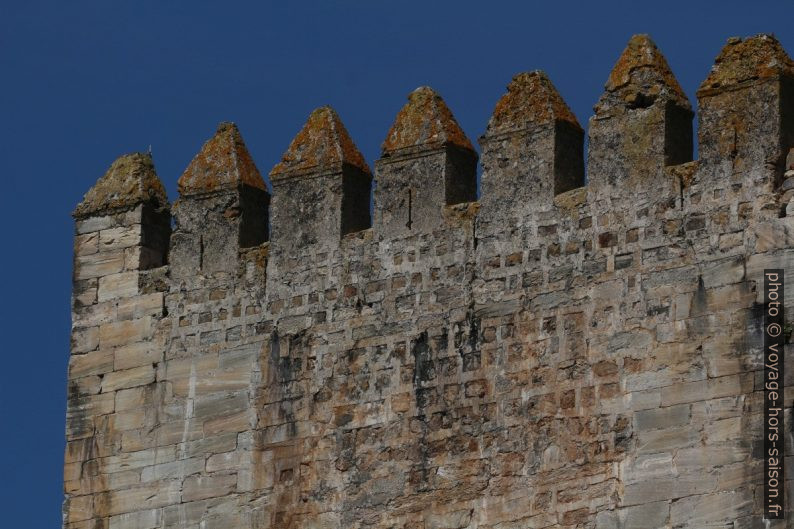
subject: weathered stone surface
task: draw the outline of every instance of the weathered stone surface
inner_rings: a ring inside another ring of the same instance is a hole
[[[119,209],[99,209],[77,219],[64,474],[64,528],[523,529],[761,527],[762,285],[764,268],[782,268],[794,276],[794,226],[786,212],[793,101],[789,60],[775,41],[765,36],[728,44],[699,97],[699,161],[685,160],[691,109],[662,56],[647,37],[633,38],[613,71],[590,126],[589,183],[583,183],[581,129],[547,78],[539,72],[515,76],[483,136],[482,196],[475,201],[476,155],[438,95],[424,88],[413,94],[393,126],[376,167],[375,222],[369,229],[369,171],[332,110],[315,111],[275,171],[272,239],[266,242],[267,199],[263,189],[245,181],[254,174],[234,127],[223,126],[190,167],[176,211],[176,231],[170,239],[170,217],[146,202]],[[786,373],[784,419],[791,422],[794,376]],[[794,291],[790,288],[784,304],[790,321]]]
[[[234,123],[222,122],[218,127],[214,136],[206,142],[199,153],[195,156],[178,181],[178,188],[181,195],[185,195],[206,193],[228,188],[233,189],[243,185],[265,190],[265,184],[248,151],[237,127]]]
[[[139,280],[137,272],[131,271],[108,275],[99,278],[97,300],[101,302],[117,298],[122,298],[134,296],[138,293],[138,284]]]
[[[517,74],[508,85],[506,94],[498,101],[487,126],[486,133],[490,135],[528,128],[557,121],[565,121],[577,127],[582,128],[575,116],[544,72],[540,71]]]
[[[453,145],[473,151],[473,146],[460,127],[444,101],[431,87],[423,86],[414,90],[408,97],[408,102],[399,112],[382,145],[382,151],[384,155],[420,146],[427,149],[439,148],[446,145]]]
[[[302,130],[295,137],[279,163],[271,170],[270,176],[273,180],[308,171],[322,172],[327,171],[341,171],[344,164],[352,166],[367,174],[371,172],[363,156],[354,143],[337,113],[329,105],[313,110]]]
[[[99,337],[101,347],[110,347],[123,345],[144,340],[150,337],[152,321],[150,317],[140,318],[141,319],[104,324],[100,326]]]
[[[89,255],[77,257],[75,261],[75,279],[80,280],[101,277],[118,273],[122,271],[124,267],[124,253],[121,251],[96,253]]]
[[[171,278],[184,278],[217,273],[232,273],[236,270],[238,257],[241,250],[258,246],[268,239],[268,208],[270,197],[263,180],[250,155],[236,126],[232,123],[221,123],[216,132],[203,146],[179,179],[180,198],[173,205],[175,229],[170,241],[169,252],[170,265],[168,272]]]
[[[470,142],[439,95],[428,87],[420,87],[409,95],[409,102],[399,111],[382,147],[382,156],[376,163],[376,170],[374,231],[380,238],[389,239],[430,232],[449,223],[445,214],[445,207],[476,200],[476,166],[477,156]]]
[[[745,39],[737,38],[730,39],[720,52],[708,76],[702,83],[698,92],[698,96],[704,95],[713,90],[718,90],[748,82],[755,82],[787,75],[794,75],[794,63],[778,41],[773,36],[764,34]]]
[[[167,207],[168,201],[164,188],[155,171],[153,163],[150,155],[141,153],[132,153],[121,157],[114,161],[108,170],[86,194],[82,202],[78,205],[73,214],[77,218],[81,219],[91,216],[99,216],[103,212],[129,208],[144,202],[152,202],[159,207]]]
[[[103,378],[102,385],[102,390],[105,392],[149,384],[155,380],[155,372],[151,365],[135,368],[120,370],[109,373]]]
[[[666,60],[648,35],[640,34],[632,37],[610,73],[605,87],[608,93],[615,94],[629,104],[646,104],[649,99],[654,99],[660,96],[675,100],[678,104],[689,107],[689,102],[683,90],[671,70]]]
[[[345,235],[363,230],[371,226],[370,209],[371,171],[335,111],[327,106],[314,110],[304,126],[291,143],[281,160],[270,173],[274,188],[272,211],[274,243],[269,254],[274,269],[290,265],[282,262],[282,257],[294,253],[294,249],[310,245],[333,249]]]
[[[481,180],[482,195],[480,200],[482,207],[477,219],[484,235],[502,232],[505,223],[512,223],[530,212],[547,210],[555,206],[572,209],[587,193],[573,194],[557,202],[556,197],[584,185],[584,164],[582,154],[583,131],[577,120],[544,72],[536,71],[516,75],[507,87],[507,93],[497,102],[485,133],[481,138],[483,174]],[[508,164],[503,163],[509,159],[515,162]],[[549,232],[557,226],[549,226]]]
[[[671,195],[674,191],[675,181],[666,176],[666,167],[686,163],[692,160],[692,110],[689,102],[660,51],[647,35],[634,35],[617,61],[605,85],[605,90],[594,108],[596,114],[590,119],[588,160],[589,194],[593,199],[614,200],[618,198],[634,204],[655,200],[655,196],[646,196],[647,189],[664,190],[661,194]]]
[[[237,479],[236,473],[230,474],[218,474],[210,477],[196,476],[191,476],[185,480],[182,493],[182,501],[187,502],[228,495],[235,490]]]

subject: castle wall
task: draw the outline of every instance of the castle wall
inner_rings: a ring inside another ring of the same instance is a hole
[[[169,238],[168,204],[145,195],[110,204],[91,194],[78,210],[65,470],[64,529],[362,528],[445,529],[759,527],[762,508],[762,276],[764,268],[783,268],[794,278],[794,222],[784,209],[790,198],[785,154],[794,145],[790,62],[774,40],[763,36],[728,44],[699,93],[699,160],[691,161],[691,109],[663,59],[649,39],[635,36],[610,77],[589,128],[588,185],[584,185],[581,128],[543,73],[523,74],[512,81],[482,139],[482,197],[466,202],[476,155],[441,98],[425,87],[413,93],[389,133],[374,176],[377,186],[372,227],[347,233],[340,210],[364,211],[369,170],[332,109],[316,110],[273,173],[273,202],[259,192],[261,176],[244,160],[242,140],[222,127],[180,180],[182,221]],[[226,241],[215,256],[234,251],[237,259],[215,259],[207,269],[183,241],[215,231]],[[269,203],[273,238],[242,236],[241,219],[259,218]],[[144,160],[140,169],[116,168],[151,188],[153,171]],[[794,378],[786,377],[785,417],[790,425]],[[786,459],[788,506],[794,499],[791,459]],[[219,166],[229,133],[233,154]],[[792,433],[786,432],[786,451],[794,454]],[[422,199],[406,202],[406,186]],[[747,56],[764,60],[762,72]]]

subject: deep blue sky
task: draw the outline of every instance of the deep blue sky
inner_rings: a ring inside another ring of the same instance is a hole
[[[173,201],[177,178],[220,120],[236,121],[262,174],[270,170],[312,109],[325,103],[334,106],[371,165],[391,122],[410,90],[427,83],[441,93],[472,141],[482,134],[494,105],[514,73],[535,69],[545,69],[585,127],[611,67],[632,33],[651,33],[691,99],[728,36],[774,32],[790,52],[794,52],[794,3],[721,1],[706,9],[696,2],[554,2],[551,8],[528,2],[319,2],[265,7],[263,2],[148,1],[144,2],[1,1],[0,6],[0,108],[3,197],[0,220],[7,229],[0,266],[3,369],[0,375],[0,492],[3,526],[23,528],[58,528],[61,504],[73,223],[69,213],[117,155],[152,146],[157,168]]]

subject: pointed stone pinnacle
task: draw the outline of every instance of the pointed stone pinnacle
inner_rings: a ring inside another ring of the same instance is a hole
[[[246,185],[264,190],[266,186],[247,149],[236,125],[229,122],[221,122],[213,137],[204,144],[201,150],[193,159],[178,181],[178,188],[181,195],[200,194],[225,189],[234,189],[241,185]]]
[[[692,109],[688,99],[671,70],[665,58],[648,35],[633,35],[613,68],[605,86],[607,93],[614,94],[630,105],[653,101],[660,97],[677,102],[681,106]]]
[[[538,71],[518,73],[507,86],[507,93],[503,95],[497,103],[487,128],[486,135],[495,134],[524,129],[537,125],[562,121],[566,121],[582,129],[575,116],[544,72]]]
[[[294,138],[281,160],[270,172],[270,178],[283,178],[308,171],[317,171],[340,170],[346,164],[356,167],[367,174],[372,174],[363,156],[354,143],[338,115],[330,106],[324,106],[314,110],[301,130]]]
[[[772,35],[761,34],[747,39],[731,38],[720,52],[708,76],[701,85],[697,93],[699,97],[713,92],[725,87],[737,85],[744,82],[774,78],[784,75],[789,76],[794,76],[794,64],[778,40]]]
[[[431,88],[424,86],[416,89],[408,97],[408,103],[399,111],[382,147],[382,154],[386,155],[402,149],[419,146],[425,146],[429,148],[439,148],[445,145],[455,145],[473,151],[473,147],[442,98]]]
[[[168,206],[168,201],[165,189],[156,173],[151,156],[145,153],[134,153],[121,156],[115,160],[109,169],[85,195],[83,200],[77,207],[73,213],[74,217],[81,218],[100,213],[133,207],[144,202],[153,202],[159,207]]]

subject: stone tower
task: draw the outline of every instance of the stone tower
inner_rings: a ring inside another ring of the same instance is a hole
[[[171,207],[149,156],[136,153],[118,158],[76,209],[72,338],[66,435],[64,529],[445,529],[786,527],[784,520],[762,525],[763,270],[779,267],[794,276],[794,154],[786,158],[794,144],[794,63],[771,35],[729,40],[697,93],[698,159],[693,160],[692,105],[649,36],[632,37],[608,78],[586,132],[544,72],[516,74],[480,137],[481,193],[476,197],[477,153],[439,94],[425,86],[411,93],[387,134],[373,173],[333,108],[316,109],[270,173],[273,200],[235,125],[222,123],[179,179],[179,197]],[[794,377],[785,377],[784,417],[790,427]],[[788,517],[794,504],[791,458],[786,463]],[[788,322],[794,313],[791,287],[785,300]],[[794,454],[791,428],[784,433],[787,454]]]

